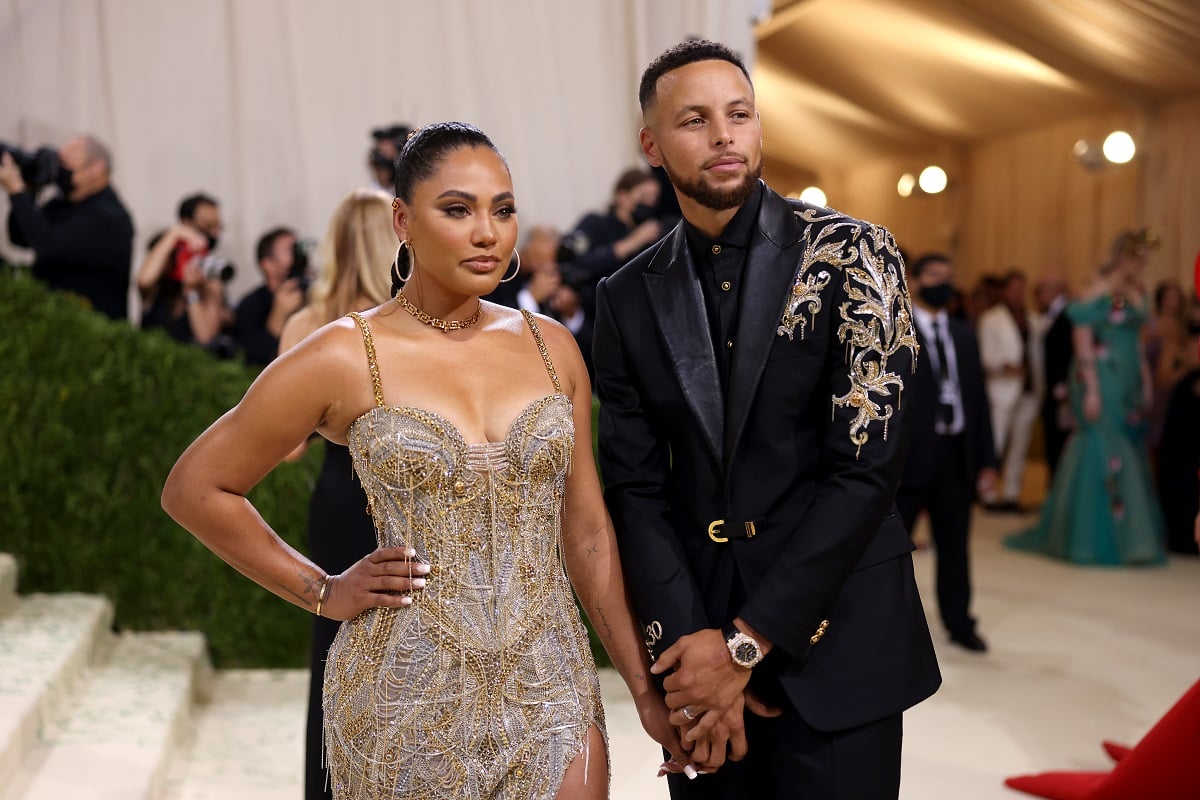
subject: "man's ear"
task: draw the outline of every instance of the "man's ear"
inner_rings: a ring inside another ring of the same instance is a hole
[[[639,138],[643,156],[649,165],[653,167],[658,167],[662,166],[662,160],[659,152],[657,143],[653,133],[648,126],[643,126],[639,132]]]

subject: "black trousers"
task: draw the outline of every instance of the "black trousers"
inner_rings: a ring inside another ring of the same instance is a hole
[[[946,629],[953,634],[966,634],[974,631],[975,623],[969,612],[971,593],[968,544],[972,501],[974,494],[974,476],[967,474],[962,436],[935,435],[929,445],[935,449],[935,465],[933,481],[926,487],[901,486],[896,498],[896,506],[910,534],[922,509],[928,512],[933,540],[936,550],[936,591],[940,616]],[[924,441],[913,446],[926,446]]]
[[[813,729],[789,705],[780,717],[768,719],[746,713],[747,757],[739,762],[727,762],[718,772],[691,780],[683,775],[669,775],[668,779],[672,800],[782,800],[786,798],[819,798],[823,800],[895,800],[899,794],[901,761],[902,717],[898,714],[846,731],[824,732]]]

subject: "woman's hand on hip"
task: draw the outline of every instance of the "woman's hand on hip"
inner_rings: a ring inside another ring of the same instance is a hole
[[[379,607],[402,608],[412,604],[411,593],[424,589],[430,566],[416,559],[415,551],[407,547],[387,547],[378,549],[361,559],[343,573],[330,577],[322,607],[322,616],[337,620],[348,620],[370,608]]]

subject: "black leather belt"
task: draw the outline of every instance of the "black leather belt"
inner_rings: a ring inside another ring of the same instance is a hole
[[[710,523],[707,530],[709,538],[716,543],[725,543],[732,539],[752,539],[757,534],[756,523],[762,521],[730,522],[720,519]]]

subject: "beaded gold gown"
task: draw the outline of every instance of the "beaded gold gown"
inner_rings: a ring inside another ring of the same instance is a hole
[[[516,417],[502,442],[468,445],[453,424],[434,412],[384,403],[372,336],[366,320],[354,313],[363,337],[377,405],[350,425],[347,442],[382,546],[409,545],[431,569],[425,589],[413,593],[412,606],[396,609],[374,608],[342,624],[327,658],[324,682],[325,741],[335,799],[486,798],[509,800],[555,797],[570,761],[585,752],[589,725],[604,730],[597,675],[588,640],[564,568],[561,551],[562,512],[574,438],[571,400],[562,390],[533,316],[524,314],[555,392],[531,403]]]

